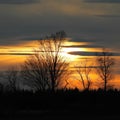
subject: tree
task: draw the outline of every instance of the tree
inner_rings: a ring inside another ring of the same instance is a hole
[[[22,67],[22,73],[23,77],[27,82],[28,83],[32,86],[38,89],[43,90],[47,89],[47,88],[52,90],[53,92],[60,85],[60,81],[63,79],[65,74],[68,69],[69,64],[66,58],[62,53],[62,46],[64,42],[66,35],[64,31],[61,31],[46,37],[43,39],[38,41],[39,43],[39,48],[35,50],[34,49],[34,54],[28,58],[27,59]]]
[[[22,66],[22,68],[21,72],[22,76],[24,79],[25,80],[24,83],[31,87],[33,87],[33,89],[40,90],[44,90],[48,88],[50,88],[50,83],[48,73],[48,69],[46,64],[45,61],[42,60],[41,56],[38,51],[34,51],[34,54],[33,55],[28,57],[25,62]]]
[[[100,54],[97,54],[97,60],[96,58],[97,68],[96,66],[97,73],[99,76],[102,82],[102,85],[105,92],[110,86],[110,84],[109,84],[113,77],[113,67],[115,63],[115,61],[112,56],[114,55],[110,52],[104,49],[103,50]]]
[[[82,62],[81,61],[79,65],[75,66],[77,74],[79,75],[78,79],[78,81],[79,79],[82,84],[84,90],[89,90],[91,86],[92,82],[91,79],[90,75],[91,77],[92,67],[93,69],[92,64],[88,63],[90,64],[88,64],[87,58],[86,60]]]
[[[7,88],[11,89],[10,90],[15,92],[17,89],[17,85],[18,75],[18,71],[16,67],[12,67],[10,68],[6,71],[5,76],[8,81],[7,86]]]

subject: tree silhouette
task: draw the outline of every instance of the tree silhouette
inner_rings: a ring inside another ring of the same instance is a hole
[[[35,50],[34,49],[34,54],[28,58],[27,59],[22,67],[22,75],[25,80],[30,85],[36,88],[37,89],[43,90],[47,89],[47,88],[52,90],[53,92],[59,86],[61,81],[64,77],[68,68],[69,64],[66,57],[62,54],[62,46],[64,42],[66,35],[64,31],[61,31],[46,37],[43,39],[38,41],[39,45],[39,48]]]
[[[92,83],[90,75],[91,75],[92,69],[92,67],[93,69],[92,64],[88,63],[88,62],[87,58],[86,60],[82,62],[81,61],[79,65],[75,66],[77,74],[79,75],[78,79],[78,81],[79,79],[82,84],[84,90],[89,90],[91,86]]]
[[[103,49],[103,51],[99,54],[97,54],[97,59],[96,57],[97,66],[99,67],[96,67],[97,73],[101,79],[102,81],[102,85],[104,89],[105,92],[110,86],[110,84],[109,84],[112,79],[113,75],[113,67],[115,63],[115,61],[112,56],[113,56],[112,53],[111,53],[105,49]]]
[[[10,90],[15,92],[17,89],[17,85],[18,75],[18,71],[16,67],[11,67],[6,71],[5,76],[8,81],[7,88]]]

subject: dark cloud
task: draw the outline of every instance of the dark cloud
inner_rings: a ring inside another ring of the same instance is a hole
[[[120,18],[120,15],[95,15],[96,17],[100,17],[109,18]]]
[[[74,38],[69,41],[76,42],[85,42],[89,44],[89,43],[93,43],[92,44],[97,41],[94,40],[96,39],[90,39],[92,38],[87,39],[89,38],[84,38],[83,36],[83,38],[74,33],[73,36],[71,34],[71,39],[72,37]],[[84,29],[83,28],[83,30],[84,30]],[[82,31],[81,32],[82,34]],[[77,33],[77,32],[76,31],[76,33]]]
[[[97,54],[94,52],[86,52],[76,51],[74,52],[69,52],[69,54],[75,55],[88,56],[95,56]]]
[[[38,0],[0,0],[0,4],[29,4],[38,2]]]
[[[92,3],[120,3],[120,0],[84,0],[85,2]]]
[[[68,48],[72,48],[70,47],[75,48],[101,48],[101,46],[93,45],[73,45],[67,46],[63,45],[62,47]]]
[[[23,9],[25,10],[20,12],[20,7],[22,6],[17,7],[19,8],[17,12],[14,6],[12,9],[9,5],[8,8],[0,8],[0,14],[1,18],[0,23],[0,45],[4,45],[17,44],[21,43],[21,42],[39,39],[43,36],[56,32],[60,30],[64,30],[68,35],[68,37],[71,37],[73,42],[75,41],[78,42],[96,42],[96,45],[101,46],[107,47],[111,47],[116,49],[119,48],[120,44],[120,39],[119,41],[120,35],[119,36],[120,26],[120,22],[119,18],[117,19],[116,20],[114,16],[107,16],[105,17],[111,19],[107,20],[109,19],[101,19],[100,17],[104,17],[106,16],[99,16],[99,17],[93,16],[81,16],[83,15],[77,16],[71,16],[62,14],[58,11],[43,12],[45,10],[44,9],[40,11],[43,11],[39,14],[34,11],[35,7],[33,10],[33,14],[32,12],[30,13],[25,9]],[[26,11],[28,12],[23,13]]]
[[[44,37],[49,34],[54,33],[62,29],[66,31],[67,33],[66,27],[63,25],[67,22],[65,19],[64,23],[62,22],[64,19],[60,14],[60,16],[56,16],[56,19],[55,16],[51,14],[52,15],[44,15],[43,17],[39,16],[35,16],[34,18],[28,17],[19,17],[21,18],[14,16],[16,15],[10,17],[10,15],[9,14],[5,16],[2,14],[1,13],[1,18],[5,18],[0,21],[0,45],[15,44],[24,41],[38,40],[39,39],[42,37]]]
[[[29,40],[27,41],[32,40],[39,40],[43,37],[40,35],[37,36],[39,37],[35,36],[26,36],[21,39],[22,40]]]
[[[69,54],[75,55],[88,56],[93,56],[102,55],[101,52],[86,52],[76,51],[74,52],[69,52]],[[120,56],[120,53],[114,53],[110,56]]]

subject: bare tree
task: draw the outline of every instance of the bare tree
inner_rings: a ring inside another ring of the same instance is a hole
[[[18,71],[16,67],[12,67],[10,68],[6,71],[5,76],[8,82],[7,87],[8,88],[13,91],[15,92],[17,89],[17,85],[18,75]]]
[[[86,60],[82,62],[81,61],[79,65],[75,66],[77,74],[79,75],[78,79],[78,81],[79,79],[82,84],[84,90],[89,90],[91,86],[92,83],[91,78],[91,74],[92,70],[93,66],[92,68],[93,65],[89,63],[88,62],[86,58]]]
[[[68,69],[69,64],[65,57],[62,53],[62,45],[64,42],[66,35],[64,31],[61,31],[59,32],[48,37],[48,36],[43,39],[39,41],[39,48],[35,50],[33,55],[27,59],[23,66],[22,67],[23,75],[24,79],[28,81],[31,85],[39,89],[43,89],[50,88],[53,92],[60,85],[60,81],[64,78],[65,73]]]
[[[96,60],[97,64],[96,71],[97,69],[97,74],[98,74],[102,82],[102,85],[105,92],[110,86],[110,84],[109,84],[113,77],[113,67],[115,63],[115,60],[113,58],[113,54],[110,52],[104,49],[103,50],[100,54],[97,54],[97,59]]]
[[[38,53],[40,52],[34,51],[34,55],[28,57],[24,64],[22,66],[22,71],[21,69],[22,76],[24,79],[25,80],[24,83],[31,87],[33,87],[33,89],[40,90],[44,90],[48,88],[50,88],[50,83],[48,73],[48,69],[46,63],[45,65],[45,61],[43,61],[40,54]]]

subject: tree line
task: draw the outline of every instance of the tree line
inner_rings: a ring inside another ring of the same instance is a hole
[[[66,89],[69,84],[68,80],[70,75],[72,74],[72,73],[69,68],[70,62],[67,57],[62,54],[62,48],[67,37],[65,31],[61,31],[46,37],[38,41],[39,47],[33,50],[33,54],[27,57],[24,63],[20,66],[20,70],[14,67],[12,67],[2,75],[8,80],[5,87],[10,90],[13,91],[17,91],[15,90],[20,89],[20,83],[19,78],[20,80],[20,77],[24,84],[28,86],[33,90],[37,91],[41,91],[50,90],[54,92],[58,89],[59,89],[63,81],[64,81],[65,85],[62,89]],[[79,80],[81,85],[83,86],[83,90],[87,90],[91,89],[92,83],[91,73],[92,69],[95,69],[96,73],[99,77],[101,82],[99,87],[100,87],[105,91],[106,91],[113,86],[109,83],[112,79],[113,75],[113,68],[115,64],[115,60],[113,58],[113,54],[105,49],[103,49],[103,51],[96,55],[96,66],[93,66],[93,64],[88,64],[89,62],[87,59],[83,62],[79,62],[79,66],[74,66],[76,74],[79,76]],[[1,83],[0,88],[1,89],[3,88],[2,84]]]

